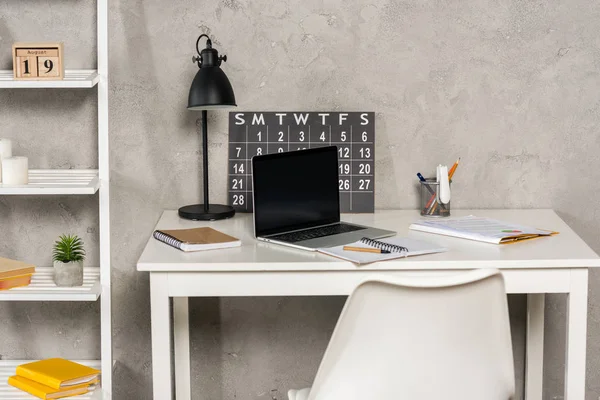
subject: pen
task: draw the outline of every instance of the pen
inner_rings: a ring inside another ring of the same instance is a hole
[[[426,182],[426,180],[420,172],[416,174],[421,182]],[[425,186],[428,190],[430,193],[434,195],[435,193],[434,191],[429,184],[425,184]]]
[[[356,247],[350,246],[344,246],[343,249],[345,251],[366,252],[371,253],[386,254],[390,254],[390,251],[373,248]]]

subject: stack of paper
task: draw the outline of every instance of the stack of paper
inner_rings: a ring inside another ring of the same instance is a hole
[[[521,225],[499,221],[493,219],[470,216],[465,217],[431,220],[422,219],[410,225],[410,229],[420,231],[450,236],[472,240],[496,244],[501,244],[557,234],[557,232],[539,229]]]

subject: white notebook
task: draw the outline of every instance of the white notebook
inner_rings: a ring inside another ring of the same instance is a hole
[[[406,237],[395,237],[379,240],[371,240],[363,238],[359,241],[350,244],[328,248],[321,248],[317,249],[318,252],[329,255],[359,264],[364,264],[426,254],[437,253],[447,251],[447,249],[431,243]],[[351,251],[344,250],[344,246],[372,248],[376,248],[391,251],[388,254]]]

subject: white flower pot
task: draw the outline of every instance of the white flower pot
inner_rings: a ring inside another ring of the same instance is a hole
[[[54,281],[57,286],[64,287],[68,287],[83,286],[83,261],[77,261],[66,263],[58,261],[54,261]]]

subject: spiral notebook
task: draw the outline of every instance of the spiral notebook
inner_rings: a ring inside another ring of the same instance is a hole
[[[156,230],[153,235],[155,239],[185,252],[208,250],[229,248],[241,246],[241,241],[236,238],[209,227],[201,227],[203,228],[172,230]]]
[[[349,244],[328,248],[320,248],[316,250],[323,254],[329,255],[358,264],[364,264],[401,258],[442,252],[447,251],[447,249],[431,243],[406,237],[395,237],[379,240],[375,240],[364,238],[359,241]],[[372,253],[343,250],[344,246],[374,248],[390,251],[390,253]]]

